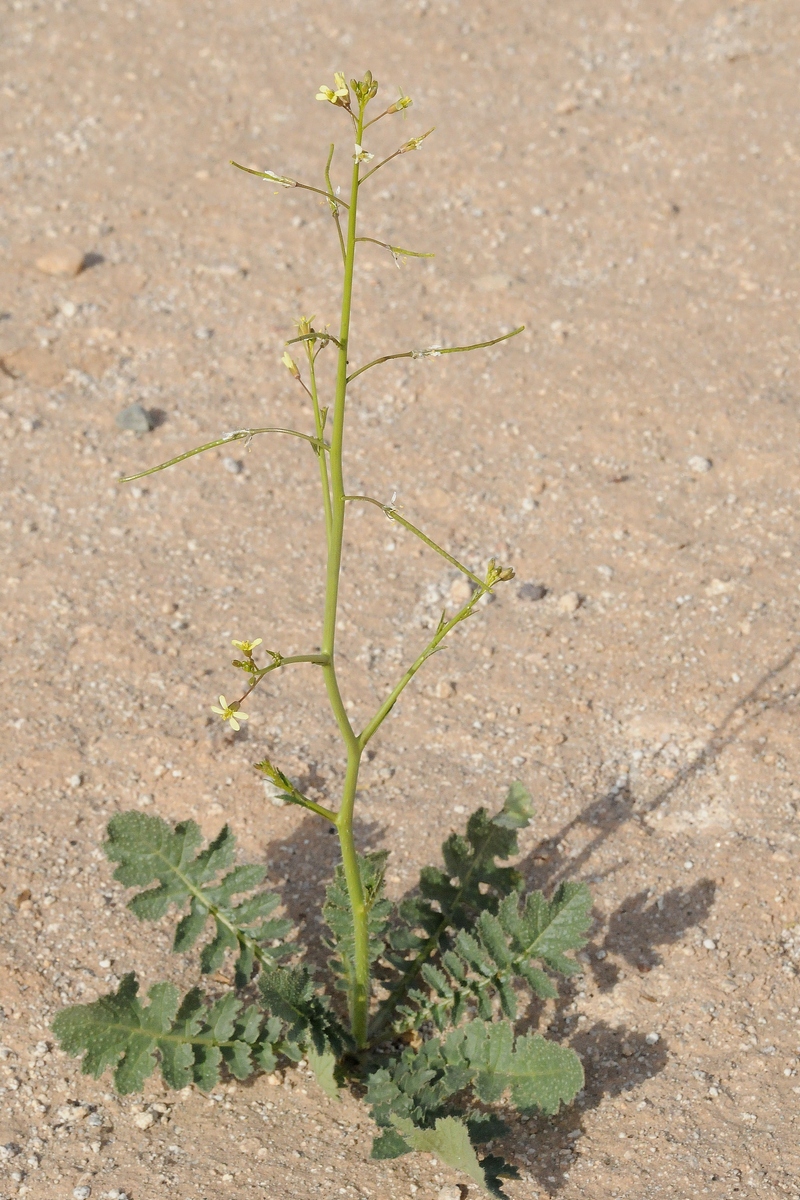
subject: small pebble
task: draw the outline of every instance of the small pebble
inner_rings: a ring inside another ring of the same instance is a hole
[[[74,1188],[73,1193],[72,1192],[74,1200],[88,1200],[91,1195],[91,1187],[88,1185],[82,1185]]]
[[[521,585],[518,590],[517,595],[520,600],[535,601],[542,600],[547,594],[547,588],[543,585],[532,582],[528,582]]]
[[[225,470],[232,474],[236,475],[241,474],[244,468],[244,465],[242,461],[229,456],[222,459],[222,464]]]
[[[213,330],[207,327],[200,327],[194,330],[194,337],[199,340],[209,340],[213,335]]]
[[[689,468],[693,473],[698,474],[706,473],[712,469],[713,464],[711,460],[703,456],[695,455],[688,458],[688,464]]]
[[[614,574],[613,568],[606,564],[602,564],[597,567],[598,573],[603,577],[608,580],[612,578]]]
[[[688,871],[692,870],[694,865],[692,860],[686,860],[683,865],[684,869]]]
[[[148,413],[138,401],[126,407],[117,414],[115,422],[119,428],[140,434],[150,431],[153,427],[152,421]]]
[[[557,605],[558,611],[565,614],[571,614],[577,611],[580,606],[581,601],[578,592],[571,591],[562,595],[559,599]]]
[[[145,1112],[141,1113],[137,1113],[133,1118],[133,1124],[139,1129],[143,1131],[150,1129],[155,1122],[155,1116],[150,1112]]]
[[[462,577],[454,580],[449,589],[448,597],[451,604],[460,608],[469,601],[472,596],[474,589],[472,585],[467,579]]]
[[[703,947],[709,950],[716,950],[716,944],[713,939],[709,938],[705,938],[702,943]]]
[[[78,275],[84,267],[85,261],[85,256],[83,252],[72,246],[65,246],[54,249],[36,260],[36,267],[43,273],[51,276],[62,277],[73,277]]]
[[[437,1195],[437,1200],[461,1200],[461,1190],[458,1186],[452,1185],[446,1185],[440,1189]]]
[[[645,1043],[648,1045],[654,1045],[658,1043],[660,1039],[660,1035],[655,1032],[651,1032],[645,1035]]]
[[[67,778],[67,782],[68,786],[73,789],[77,789],[82,785],[83,779],[81,775],[76,773]]]
[[[448,699],[453,697],[456,693],[456,684],[449,680],[439,680],[434,689],[435,695],[438,699]]]

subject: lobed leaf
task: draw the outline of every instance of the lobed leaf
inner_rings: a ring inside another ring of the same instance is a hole
[[[394,953],[385,956],[397,974],[372,1026],[377,1032],[393,1021],[397,1012],[404,1012],[404,1001],[426,962],[436,953],[444,953],[451,948],[454,935],[460,930],[471,930],[482,913],[496,914],[503,899],[518,889],[523,881],[517,869],[499,866],[497,860],[505,860],[518,852],[517,831],[527,826],[533,812],[530,795],[520,782],[510,787],[501,811],[491,818],[482,807],[469,817],[465,836],[453,833],[442,846],[445,870],[428,866],[421,872],[418,896],[403,901],[399,907],[400,926],[392,930],[389,941]]]
[[[173,829],[159,817],[137,812],[119,814],[108,823],[107,858],[119,863],[113,877],[127,886],[157,885],[135,895],[127,905],[141,920],[158,920],[174,905],[179,908],[188,905],[188,911],[177,924],[173,947],[176,952],[186,952],[196,944],[210,918],[214,925],[214,936],[201,951],[201,970],[208,974],[222,965],[226,950],[237,951],[236,983],[239,988],[249,982],[255,964],[270,965],[296,948],[284,942],[292,922],[270,916],[281,902],[278,894],[268,890],[234,903],[234,896],[253,891],[263,880],[267,869],[257,864],[232,865],[235,852],[235,837],[226,825],[205,850],[197,851],[203,840],[199,827],[191,820],[177,824]]]
[[[501,900],[496,914],[484,910],[479,916],[473,931],[458,930],[451,948],[438,958],[439,965],[426,962],[420,970],[421,981],[428,985],[427,993],[417,987],[409,990],[408,1002],[398,1006],[398,1013],[407,1026],[430,1020],[441,1030],[458,1025],[471,1004],[485,1021],[493,1016],[493,997],[498,997],[503,1014],[513,1020],[518,1013],[515,986],[523,981],[540,998],[553,998],[558,992],[545,971],[534,963],[537,958],[549,969],[569,976],[581,968],[564,952],[584,946],[591,919],[591,894],[584,883],[563,883],[549,903],[540,891],[524,897],[515,892]]]
[[[327,888],[323,916],[333,936],[332,942],[327,945],[336,952],[328,962],[337,978],[337,987],[346,993],[350,1012],[354,1002],[355,974],[354,958],[355,948],[355,935],[352,909],[343,867],[340,863],[336,868],[333,881]],[[358,856],[358,863],[367,910],[370,964],[374,963],[384,952],[388,922],[393,905],[383,897],[385,869],[388,852],[380,851]]]
[[[179,1089],[193,1082],[206,1092],[217,1084],[222,1062],[236,1078],[245,1079],[253,1073],[255,1063],[274,1065],[275,1048],[281,1048],[282,1023],[261,1013],[254,1005],[242,1011],[242,1003],[231,992],[209,1007],[197,988],[189,992],[180,1003],[178,989],[170,983],[157,983],[149,991],[150,1004],[144,1008],[138,998],[138,982],[132,973],[122,978],[118,990],[88,1005],[73,1006],[57,1013],[51,1028],[66,1053],[83,1056],[82,1072],[97,1078],[108,1068],[113,1068],[116,1089],[122,1094],[139,1091],[160,1062],[162,1075],[168,1086]]]
[[[305,1045],[311,1047],[321,1056],[331,1049],[338,1056],[350,1042],[350,1037],[331,1010],[327,997],[319,994],[307,968],[299,966],[290,968],[277,968],[262,973],[259,980],[259,989],[268,1009],[287,1025],[286,1042],[299,1047]],[[289,1053],[287,1046],[282,1044],[283,1053]],[[298,1051],[297,1060],[303,1055]]]

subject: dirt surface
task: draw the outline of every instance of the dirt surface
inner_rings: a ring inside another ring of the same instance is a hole
[[[100,849],[107,817],[129,807],[237,830],[243,856],[266,862],[303,937],[319,950],[318,906],[335,847],[316,820],[270,804],[251,766],[266,750],[293,776],[334,801],[343,766],[314,668],[288,670],[253,698],[247,732],[233,739],[209,721],[217,693],[236,694],[229,639],[260,636],[286,653],[309,650],[320,634],[321,530],[315,458],[300,445],[277,440],[210,454],[132,487],[115,479],[242,425],[311,423],[279,356],[300,312],[336,321],[336,246],[324,202],[235,174],[228,158],[318,182],[329,138],[350,145],[340,114],[313,101],[319,83],[370,67],[389,93],[401,84],[416,101],[406,120],[375,131],[376,149],[437,126],[422,153],[406,155],[377,176],[364,210],[375,236],[437,254],[399,270],[377,247],[364,248],[354,310],[354,357],[495,335],[524,320],[526,334],[481,356],[389,363],[353,387],[347,486],[390,500],[477,569],[494,553],[519,573],[396,706],[362,775],[360,844],[393,848],[389,889],[398,897],[477,803],[498,806],[513,777],[528,783],[538,810],[520,864],[534,886],[586,878],[596,896],[596,923],[583,974],[537,1020],[583,1056],[588,1084],[575,1105],[552,1121],[517,1123],[499,1148],[522,1170],[512,1198],[796,1197],[800,938],[797,891],[798,483],[797,347],[798,7],[787,0],[728,6],[713,1],[291,4],[15,2],[3,4],[0,353],[3,742],[0,1196],[172,1199],[436,1196],[456,1178],[424,1154],[381,1165],[368,1160],[372,1125],[356,1101],[329,1102],[303,1073],[175,1096],[152,1080],[142,1100],[119,1100],[55,1049],[48,1024],[60,1007],[105,993],[125,971],[192,984],[198,966],[169,954],[171,926],[139,926]],[[458,591],[455,574],[377,512],[354,509],[347,539],[342,634],[346,696],[361,721]],[[156,427],[142,437],[117,428],[115,415],[139,402]],[[77,254],[85,266],[75,278],[50,272]]]

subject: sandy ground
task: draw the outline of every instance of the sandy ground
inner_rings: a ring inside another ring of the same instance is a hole
[[[795,510],[798,492],[797,339],[800,14],[795,4],[591,0],[326,4],[5,2],[2,14],[0,388],[3,719],[0,1197],[171,1200],[356,1196],[432,1200],[457,1179],[424,1154],[381,1165],[367,1160],[372,1125],[355,1100],[331,1103],[303,1073],[174,1096],[152,1081],[143,1099],[120,1101],[55,1050],[48,1023],[59,1007],[103,994],[125,972],[192,983],[197,963],[169,955],[171,927],[138,925],[99,848],[108,815],[135,805],[175,820],[193,815],[209,834],[230,820],[246,857],[266,862],[303,937],[319,949],[318,903],[333,860],[333,839],[298,811],[271,806],[250,765],[264,753],[332,801],[343,769],[318,676],[301,666],[261,689],[245,735],[226,738],[208,714],[218,692],[235,693],[229,639],[260,636],[289,654],[314,644],[320,627],[321,529],[314,456],[298,444],[272,441],[205,456],[132,488],[115,480],[237,426],[310,422],[279,356],[300,312],[336,321],[336,249],[324,203],[235,174],[228,158],[318,181],[329,138],[349,139],[337,113],[313,101],[319,83],[370,67],[389,93],[402,84],[416,105],[378,144],[437,128],[423,150],[385,168],[364,207],[376,236],[437,254],[400,270],[375,247],[364,248],[353,321],[356,356],[490,336],[525,321],[525,335],[482,356],[390,363],[354,387],[347,458],[349,487],[390,500],[475,567],[495,553],[519,575],[430,666],[387,723],[361,781],[360,844],[393,848],[389,890],[399,897],[471,807],[497,804],[517,776],[534,792],[538,819],[523,840],[522,869],[536,887],[586,878],[597,900],[585,969],[539,1023],[583,1055],[588,1085],[576,1104],[555,1120],[515,1124],[500,1148],[523,1172],[512,1198],[796,1197],[800,938],[796,881],[800,776],[796,745],[800,579]],[[347,538],[342,633],[346,695],[358,720],[423,644],[456,577],[376,511],[353,512]],[[35,264],[72,246],[86,261],[77,277],[50,276]],[[138,401],[157,425],[141,438],[116,427],[115,414]]]

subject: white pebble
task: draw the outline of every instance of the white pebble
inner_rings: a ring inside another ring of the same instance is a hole
[[[437,1195],[437,1200],[461,1200],[461,1196],[462,1194],[460,1188],[454,1185],[446,1185],[440,1189]]]
[[[692,860],[686,860],[683,865],[684,869],[688,871],[692,870],[694,865]]]
[[[581,601],[578,593],[573,590],[562,595],[557,602],[558,611],[565,614],[571,614],[577,611],[580,606]]]
[[[139,1129],[144,1131],[152,1127],[155,1122],[154,1114],[147,1112],[143,1113],[137,1113],[133,1118],[133,1124]]]
[[[659,1034],[655,1032],[651,1032],[645,1035],[645,1043],[648,1045],[653,1045],[657,1044],[660,1039]]]
[[[80,787],[83,781],[81,774],[72,774],[66,781],[69,787],[73,789],[76,789]]]
[[[701,455],[693,455],[688,460],[688,464],[689,468],[693,473],[698,474],[706,473],[712,469],[713,464],[711,460]]]
[[[194,330],[194,337],[199,340],[209,340],[213,335],[213,330],[207,327],[200,327]]]
[[[72,1192],[74,1200],[88,1200],[91,1195],[91,1187],[88,1185],[82,1185],[74,1188],[73,1193]]]
[[[716,944],[713,939],[709,938],[705,938],[702,943],[703,947],[709,950],[716,950]]]
[[[236,475],[241,474],[244,468],[243,462],[232,457],[227,456],[222,459],[222,464],[225,470],[232,474]]]

